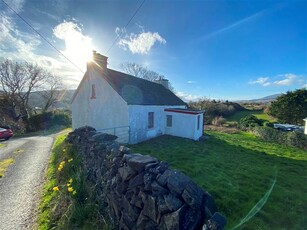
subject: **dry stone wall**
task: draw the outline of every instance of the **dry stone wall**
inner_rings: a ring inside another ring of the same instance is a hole
[[[88,126],[77,129],[68,135],[67,140],[76,147],[83,161],[86,178],[89,182],[95,185],[97,204],[102,205],[107,204],[111,218],[117,223],[120,229],[161,229],[165,230],[186,229],[223,229],[226,223],[226,219],[218,213],[212,196],[198,186],[188,177],[179,171],[170,169],[168,163],[160,161],[156,158],[135,153],[131,153],[127,147],[121,146],[115,141],[116,136],[100,133],[93,128]]]

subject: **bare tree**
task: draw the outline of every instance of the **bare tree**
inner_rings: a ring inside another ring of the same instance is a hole
[[[43,86],[43,90],[39,91],[40,96],[43,98],[44,102],[44,106],[42,110],[44,112],[48,111],[48,109],[58,101],[58,97],[60,93],[60,92],[63,88],[62,82],[61,82],[59,77],[51,74],[50,73],[46,75],[45,83]]]
[[[121,64],[121,68],[127,73],[136,77],[142,78],[147,80],[152,81],[156,80],[160,78],[164,78],[165,77],[156,72],[151,70],[149,70],[145,67],[135,63],[127,62]]]
[[[47,88],[54,91],[57,86],[57,80],[53,79],[53,75],[36,65],[27,63],[19,63],[6,59],[0,63],[0,87],[3,92],[2,97],[7,99],[13,105],[11,105],[14,111],[15,118],[21,116],[27,118],[31,115],[32,109],[29,105],[29,99],[32,92]],[[53,100],[54,94],[49,92],[49,95],[44,98],[47,99],[45,108],[46,106],[47,110]]]
[[[143,66],[135,63],[127,62],[121,64],[121,67],[124,71],[125,72],[133,76],[151,81],[160,80],[166,78],[164,76],[154,71],[150,70]],[[168,89],[174,93],[175,93],[175,90],[171,83],[169,81],[168,85]]]

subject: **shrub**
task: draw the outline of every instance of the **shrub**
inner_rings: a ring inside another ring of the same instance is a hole
[[[263,125],[262,124],[262,120],[257,118],[256,116],[252,115],[248,115],[240,119],[239,123],[240,127],[244,129],[245,128],[249,128],[259,126]]]
[[[279,143],[280,144],[284,144],[289,146],[296,147],[304,149],[307,149],[307,136],[300,132],[283,132],[270,127],[262,127],[258,126],[253,128],[252,131],[255,135],[266,141]]]
[[[198,109],[205,110],[204,117],[204,124],[211,124],[214,118],[220,116],[226,117],[231,115],[239,111],[246,110],[242,106],[236,103],[227,101],[223,102],[224,101],[219,101],[207,99],[203,99],[196,102],[191,102],[189,103],[189,107],[196,109]]]
[[[287,135],[287,145],[292,146],[298,147],[300,148],[307,149],[307,137],[304,133],[294,131],[296,132],[288,132]]]
[[[69,127],[71,124],[71,118],[68,114],[64,113],[56,112],[46,112],[41,114],[35,115],[30,118],[29,117],[27,131],[35,131],[49,129],[52,127],[56,126],[60,126]]]
[[[217,116],[219,117],[214,117],[212,121],[212,124],[218,126],[223,126],[221,125],[225,124],[226,121],[225,118],[221,117],[223,116]]]
[[[264,121],[263,126],[267,127],[271,127],[272,129],[274,126],[274,124],[273,123],[268,121]]]

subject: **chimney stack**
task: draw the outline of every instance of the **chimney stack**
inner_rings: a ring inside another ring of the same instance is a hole
[[[104,69],[107,69],[107,63],[108,57],[104,56],[97,52],[98,51],[93,50],[92,62],[93,62],[100,67]],[[92,63],[88,63],[88,68],[91,64]]]
[[[168,80],[161,77],[159,77],[159,79],[154,80],[154,82],[162,85],[167,89],[169,89],[169,81]]]

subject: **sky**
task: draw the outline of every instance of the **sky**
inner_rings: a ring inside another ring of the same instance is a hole
[[[265,0],[180,0],[116,0],[112,1],[88,0],[0,0],[0,61],[7,58],[17,61],[24,61],[35,63],[60,76],[68,89],[76,89],[86,70],[86,64],[94,50],[108,57],[108,67],[122,72],[121,63],[132,62],[137,63],[162,75],[170,81],[178,96],[187,101],[204,98],[227,100],[253,99],[306,87],[307,79],[307,1],[303,0],[277,1]],[[7,3],[15,12],[6,5]]]

